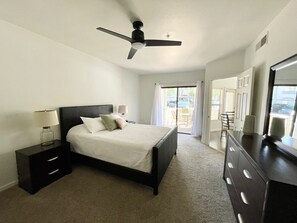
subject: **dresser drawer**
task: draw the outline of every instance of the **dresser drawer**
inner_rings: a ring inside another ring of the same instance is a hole
[[[228,169],[226,169],[225,174],[226,183],[229,195],[231,199],[231,201],[233,208],[235,216],[238,222],[243,223],[247,223],[247,217],[245,212],[242,208],[240,199],[237,194],[236,189],[236,187],[234,183],[235,182],[232,178]]]
[[[235,166],[237,166],[239,157],[240,150],[237,145],[236,145],[231,137],[228,137],[227,146],[226,151],[227,149],[227,156],[231,158],[232,159]]]
[[[233,182],[234,182],[235,186],[236,187],[238,183],[239,180],[240,182],[240,174],[238,170],[238,167],[236,166],[236,162],[233,160],[229,154],[227,154],[226,159],[225,166],[225,170],[228,170],[231,178],[232,178]]]
[[[239,197],[240,197],[242,208],[246,210],[246,213],[248,217],[249,221],[254,223],[261,222],[262,213],[263,209],[265,195],[266,185],[265,181],[261,177],[247,159],[244,154],[241,153],[239,159],[238,169],[240,176],[240,180],[237,185],[237,192]]]
[[[241,204],[238,199],[235,187],[234,182],[228,169],[226,169],[225,174],[226,183],[229,195],[230,195],[233,207],[235,208],[240,207]]]

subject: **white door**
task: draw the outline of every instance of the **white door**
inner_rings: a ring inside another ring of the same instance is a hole
[[[222,113],[229,112],[234,112],[235,110],[235,100],[236,90],[234,89],[225,89],[224,100],[223,99],[224,105],[224,110],[223,108],[224,112]]]
[[[252,96],[253,91],[254,79],[254,69],[253,67],[238,75],[237,78],[236,101],[235,115],[235,119],[234,124],[235,130],[239,131],[243,129],[244,120],[246,115],[251,115],[252,107],[252,100],[253,94]]]

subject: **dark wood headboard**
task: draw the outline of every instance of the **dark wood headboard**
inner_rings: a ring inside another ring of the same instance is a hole
[[[61,107],[59,108],[60,118],[60,123],[61,139],[62,141],[66,141],[66,136],[70,128],[71,128],[76,125],[82,124],[82,119],[81,121],[80,116],[87,117],[99,117],[100,114],[109,114],[113,112],[113,105],[109,104],[105,105],[99,105],[83,106],[65,107]]]

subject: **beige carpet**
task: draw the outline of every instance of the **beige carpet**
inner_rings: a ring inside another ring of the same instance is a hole
[[[222,178],[224,154],[211,149],[203,145],[195,137],[180,134],[177,155],[172,161],[159,187],[159,196],[154,196],[151,188],[88,167],[80,166],[74,168],[72,173],[44,188],[32,196],[16,186],[0,193],[0,223],[7,223],[19,222],[24,223],[54,223],[75,222],[79,223],[98,222],[182,222],[212,223],[219,222],[229,223],[236,222],[225,184]]]

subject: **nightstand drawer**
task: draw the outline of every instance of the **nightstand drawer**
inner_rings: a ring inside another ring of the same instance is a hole
[[[65,159],[65,152],[63,149],[59,148],[55,148],[55,149],[48,150],[43,152],[36,155],[32,158],[32,165],[36,165],[37,166],[41,168],[38,168],[40,172],[47,172],[57,168],[63,168],[63,166]]]
[[[51,183],[65,175],[65,171],[60,168],[55,168],[57,169],[53,169],[52,171],[46,173],[46,175],[44,175],[43,181],[45,181],[47,186],[49,184]]]
[[[63,153],[63,148],[59,147],[60,148],[55,148],[48,150],[46,150],[38,154],[39,159],[44,162],[48,162],[55,161],[57,157],[59,158]]]
[[[65,152],[60,148],[54,148],[56,149],[47,150],[33,156],[32,159],[31,165],[32,173],[37,176],[41,177],[43,176],[47,176],[47,174],[57,169],[61,172],[62,171],[63,172],[65,168],[64,169],[65,163]]]

